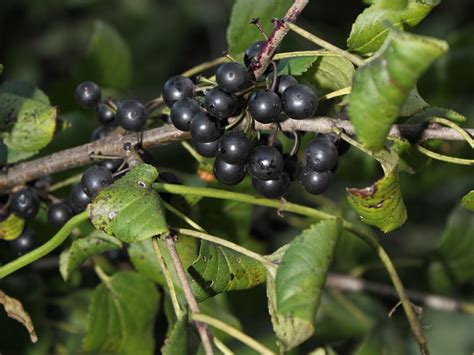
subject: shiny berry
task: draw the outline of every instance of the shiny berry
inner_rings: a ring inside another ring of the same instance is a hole
[[[219,137],[220,138],[223,132],[223,129],[219,120],[215,118],[204,112],[201,112],[194,116],[191,125],[191,135],[193,139],[197,142],[204,143],[216,141]]]
[[[247,70],[242,64],[235,62],[229,62],[223,64],[217,69],[216,74],[216,80],[220,88],[228,93],[235,93],[243,90],[247,88],[250,84],[250,79],[249,74]]]
[[[282,103],[280,97],[274,91],[268,90],[260,90],[252,95],[249,101],[248,107],[251,114],[254,119],[259,122],[264,123],[269,123],[277,121],[282,110]]]
[[[300,181],[304,188],[309,194],[318,195],[323,193],[326,191],[332,180],[332,176],[333,176],[331,171],[319,172],[313,170],[308,165],[303,168],[300,177]]]
[[[219,147],[219,155],[221,159],[228,163],[233,164],[241,164],[246,162],[249,156],[253,146],[249,139],[245,135],[245,134],[239,131],[230,131],[223,136],[220,140]]]
[[[78,213],[84,211],[89,203],[91,202],[91,200],[87,194],[85,193],[83,188],[81,184],[77,184],[75,185],[74,185],[69,196],[68,201],[68,202],[75,212]]]
[[[16,239],[11,241],[10,244],[11,247],[16,256],[20,256],[34,249],[36,242],[36,234],[33,229],[29,227],[25,227],[21,235]]]
[[[77,103],[82,107],[87,108],[91,108],[97,106],[100,101],[101,97],[101,89],[96,83],[89,81],[80,84],[76,87],[75,92],[75,98]]]
[[[329,140],[325,138],[320,137],[312,140],[307,146],[305,150],[305,157],[307,164],[311,169],[319,172],[323,172],[331,170],[336,164],[338,156],[337,150],[334,144]]]
[[[296,119],[305,119],[313,117],[315,113],[318,106],[318,100],[313,90],[307,86],[301,84],[297,84],[289,87],[284,92],[282,96],[283,109],[286,114],[291,118]]]
[[[205,99],[205,107],[209,114],[221,120],[229,118],[237,108],[237,101],[236,97],[229,94],[224,91],[218,87],[216,87],[207,92]]]
[[[146,110],[144,106],[139,102],[135,100],[125,100],[120,103],[118,107],[116,116],[117,122],[122,128],[128,131],[132,131],[136,132],[142,130],[145,126],[148,115]]]
[[[168,107],[172,107],[174,103],[185,98],[192,98],[194,94],[194,86],[193,82],[189,78],[182,76],[175,76],[166,81],[163,88],[162,93],[163,98]]]
[[[103,160],[98,164],[102,167],[103,167],[113,173],[116,172],[123,163],[123,159],[105,159],[107,160]]]
[[[281,96],[287,88],[292,86],[298,84],[298,82],[294,76],[290,75],[281,75],[277,77],[277,81],[276,92]]]
[[[333,142],[337,149],[339,157],[345,154],[350,149],[351,145],[347,142],[339,137],[336,133],[322,134],[318,133],[317,135],[316,133],[316,137],[323,137],[332,142]]]
[[[220,139],[217,139],[216,141],[201,143],[203,142],[198,142],[194,139],[191,139],[191,143],[195,150],[201,155],[208,158],[212,158],[217,156],[218,152],[219,145]]]
[[[33,190],[29,188],[25,188],[15,192],[11,196],[11,204],[10,208],[12,213],[21,218],[26,219],[30,219],[34,218],[37,214],[39,210],[39,205],[40,203],[37,195]]]
[[[108,186],[113,182],[113,177],[111,172],[103,167],[99,166],[92,166],[86,170],[81,179],[81,184],[85,193],[91,198],[94,198],[99,192],[99,191]]]
[[[103,125],[113,125],[117,122],[115,122],[116,116],[115,112],[108,106],[104,104],[99,104],[96,109],[96,116],[98,121]]]
[[[284,164],[283,158],[281,152],[274,147],[266,146],[259,146],[254,148],[250,156],[248,165],[250,174],[255,178],[262,180],[276,179],[281,175]]]
[[[201,111],[200,107],[196,101],[190,98],[186,98],[176,102],[172,107],[170,117],[172,123],[178,130],[185,131],[189,131],[190,129],[191,122],[194,116]]]
[[[62,227],[74,214],[73,210],[69,204],[65,202],[58,202],[60,203],[55,203],[50,206],[47,213],[47,218],[49,223],[55,227]]]
[[[242,181],[245,176],[246,171],[245,164],[230,164],[226,162],[219,157],[217,157],[214,162],[213,173],[217,180],[224,184],[229,185],[235,185]]]
[[[249,67],[254,59],[265,45],[265,41],[259,41],[255,42],[246,49],[244,56],[244,62],[246,67]]]
[[[252,183],[257,192],[263,196],[267,198],[271,198],[272,199],[282,197],[288,191],[291,184],[290,179],[286,173],[284,173],[275,179],[267,180],[263,180],[255,178],[252,179]]]

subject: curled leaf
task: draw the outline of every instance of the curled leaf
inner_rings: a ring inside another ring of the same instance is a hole
[[[19,237],[23,230],[25,223],[24,219],[21,219],[13,214],[10,214],[5,220],[0,223],[0,239],[7,240],[13,240]]]
[[[17,299],[10,297],[0,290],[0,303],[3,304],[5,310],[8,316],[9,317],[16,320],[22,324],[26,328],[29,333],[31,342],[36,343],[38,340],[37,336],[35,332],[33,324],[31,319],[27,312],[24,309],[22,305]]]

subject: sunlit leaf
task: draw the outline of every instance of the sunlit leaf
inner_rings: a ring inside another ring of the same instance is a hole
[[[353,64],[347,59],[340,57],[319,57],[307,72],[303,74],[303,79],[317,88],[320,92],[325,93],[331,92],[351,86],[355,70]]]
[[[298,57],[279,60],[278,71],[279,75],[287,74],[295,76],[299,76],[306,72],[313,64],[319,57],[313,56],[306,57]]]
[[[25,220],[19,218],[13,214],[10,214],[4,221],[0,222],[0,239],[7,240],[13,240],[19,237],[23,230],[25,224]]]
[[[470,191],[469,193],[465,195],[462,199],[462,206],[467,209],[473,211],[474,211],[474,191]]]

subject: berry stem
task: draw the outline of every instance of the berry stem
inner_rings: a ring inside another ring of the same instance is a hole
[[[300,147],[300,137],[297,131],[293,131],[292,133],[294,137],[294,143],[291,151],[290,154],[291,157],[295,156],[298,152]]]
[[[230,191],[201,187],[195,187],[169,184],[155,183],[152,187],[159,192],[164,192],[185,195],[190,195],[238,201],[251,204],[269,207],[299,214],[322,220],[333,219],[338,218],[328,213],[304,206],[288,202],[281,206],[281,202],[278,200],[262,198],[251,195]],[[370,246],[374,250],[385,267],[395,288],[404,310],[415,338],[423,354],[429,354],[426,338],[425,338],[417,316],[403,286],[396,269],[387,253],[379,243],[377,238],[370,230],[363,228],[343,219],[343,227],[347,230],[352,232]]]
[[[87,210],[70,219],[54,236],[41,246],[3,266],[0,269],[0,279],[1,279],[22,268],[50,253],[64,242],[73,230],[89,218]]]
[[[320,101],[328,100],[333,98],[346,95],[351,93],[352,87],[346,87],[332,92],[320,97]]]
[[[291,30],[310,41],[323,48],[330,51],[335,53],[347,59],[357,66],[361,66],[364,64],[364,60],[330,43],[311,33],[292,23],[286,23],[287,27]]]
[[[205,232],[205,229],[189,217],[187,216],[183,213],[170,204],[163,200],[162,199],[163,206],[169,211],[174,214],[179,218],[180,218],[184,221],[189,225],[197,230],[202,231],[200,232]]]
[[[255,25],[261,34],[264,36],[265,40],[268,40],[268,37],[260,23],[260,22],[259,18],[252,18],[251,22],[249,23]]]
[[[190,77],[198,74],[214,67],[224,63],[228,61],[229,60],[225,57],[219,57],[209,61],[207,61],[189,69],[181,74],[183,76]]]
[[[310,56],[317,57],[341,57],[339,54],[332,52],[324,50],[313,50],[311,51],[304,51],[284,52],[275,54],[273,58],[275,60],[291,58],[302,57],[312,57]]]
[[[198,321],[209,325],[226,333],[249,347],[254,350],[258,353],[263,354],[275,354],[274,352],[263,345],[254,339],[235,328],[219,320],[207,315],[198,313],[199,314],[192,314],[191,317],[194,321]]]
[[[474,165],[474,159],[464,159],[440,154],[432,151],[426,148],[419,144],[416,144],[415,147],[419,152],[433,159],[450,163],[454,164],[472,166]]]

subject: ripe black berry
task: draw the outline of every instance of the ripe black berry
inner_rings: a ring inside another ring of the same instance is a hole
[[[237,108],[237,101],[236,97],[226,93],[218,87],[215,87],[208,92],[205,97],[205,106],[209,114],[221,120],[229,118]]]
[[[162,92],[163,98],[168,107],[172,107],[174,103],[185,98],[192,98],[194,94],[194,86],[193,82],[189,78],[181,76],[174,76],[165,82]]]
[[[86,195],[93,199],[99,191],[108,186],[113,182],[113,177],[111,172],[103,167],[99,166],[92,166],[86,170],[81,179],[81,184]]]
[[[222,64],[217,70],[216,73],[216,80],[220,88],[225,91],[229,93],[235,93],[241,91],[245,89],[250,85],[250,81],[249,74],[247,70],[242,64],[235,62],[230,62]]]
[[[277,83],[276,92],[281,96],[287,88],[292,86],[298,84],[298,82],[294,76],[290,75],[279,75],[277,79]]]
[[[274,147],[279,151],[282,153],[283,153],[283,145],[279,139],[274,139],[274,140],[271,145],[270,142],[270,135],[265,133],[261,134],[259,139],[255,142],[255,146],[268,145],[270,145]]]
[[[197,152],[201,155],[208,158],[212,158],[217,156],[218,152],[219,145],[220,139],[215,140],[217,141],[209,142],[198,142],[194,139],[191,140],[192,145]]]
[[[37,214],[39,209],[39,200],[37,195],[32,189],[26,188],[21,190],[14,192],[11,197],[11,211],[17,216],[24,219],[30,219],[34,218]]]
[[[312,140],[307,146],[305,150],[305,158],[308,166],[313,170],[320,172],[328,171],[332,169],[335,165],[337,161],[338,155],[337,149],[334,144],[330,140],[320,137]]]
[[[282,108],[282,103],[280,97],[273,91],[268,90],[266,91],[260,90],[251,96],[248,106],[251,114],[254,119],[259,122],[264,123],[268,123],[275,122],[278,118],[281,112]]]
[[[190,98],[186,98],[176,102],[173,106],[171,110],[170,117],[172,123],[178,130],[185,131],[189,131],[192,119],[195,115],[201,111],[200,107],[196,101]]]
[[[123,164],[123,159],[105,159],[107,160],[103,160],[98,164],[102,167],[103,167],[113,173],[117,171],[119,167]]]
[[[64,202],[60,202],[51,205],[48,210],[47,216],[48,222],[52,225],[56,227],[61,227],[74,215],[74,211],[68,203]]]
[[[252,178],[252,183],[257,192],[263,196],[267,198],[278,198],[283,196],[288,190],[291,184],[290,179],[286,173],[284,173],[275,179],[267,180],[263,180],[256,178]]]
[[[93,141],[101,139],[107,136],[115,130],[115,127],[110,125],[106,126],[100,126],[96,128],[93,132],[91,136],[91,141]]]
[[[339,157],[343,155],[350,149],[351,145],[347,142],[339,137],[336,133],[322,134],[318,133],[317,135],[316,133],[316,137],[323,137],[328,140],[332,142],[333,142],[337,149]]]
[[[239,131],[230,131],[223,136],[220,140],[219,147],[219,155],[221,159],[228,163],[233,164],[241,164],[246,162],[249,156],[252,149],[252,144],[245,134]]]
[[[248,165],[249,165],[249,171],[252,176],[257,179],[264,180],[277,179],[281,175],[284,164],[283,158],[281,152],[274,147],[266,146],[257,146],[251,153]]]
[[[18,256],[20,256],[34,249],[36,242],[36,234],[33,229],[29,228],[30,227],[25,227],[21,235],[17,239],[10,241],[10,245],[14,253]]]
[[[251,65],[252,61],[258,54],[261,50],[265,44],[265,41],[257,41],[248,47],[244,55],[244,62],[246,67],[248,67]]]
[[[313,90],[307,86],[301,84],[297,84],[289,87],[285,90],[282,96],[283,109],[286,114],[291,118],[296,119],[302,119],[311,118],[316,111],[318,104],[318,100]]]
[[[87,108],[91,108],[96,106],[100,102],[101,96],[101,90],[99,86],[94,82],[88,81],[89,82],[84,82],[80,84],[76,87],[75,94],[75,98],[77,103],[82,107]]]
[[[103,125],[114,125],[116,116],[114,111],[108,106],[104,104],[99,104],[96,109],[96,116],[98,121]]]
[[[125,100],[119,104],[116,116],[117,122],[120,126],[126,130],[131,131],[139,131],[143,129],[146,123],[147,117],[147,112],[144,106],[139,102],[135,100]]]
[[[85,193],[81,184],[77,184],[75,185],[74,185],[69,196],[68,201],[68,202],[73,209],[76,213],[79,213],[85,210],[87,206],[91,201],[91,200],[87,194]]]
[[[332,180],[332,171],[319,172],[312,170],[308,165],[303,168],[300,178],[301,183],[306,191],[311,194],[316,195],[324,193],[326,191]]]
[[[197,142],[204,143],[216,141],[217,139],[221,137],[223,129],[219,120],[211,116],[204,112],[201,112],[194,116],[191,125],[191,135],[193,139]]]
[[[214,166],[213,169],[214,175],[218,181],[227,185],[235,185],[242,181],[245,176],[246,171],[245,164],[230,164],[226,162],[219,157],[217,157],[214,162]]]

